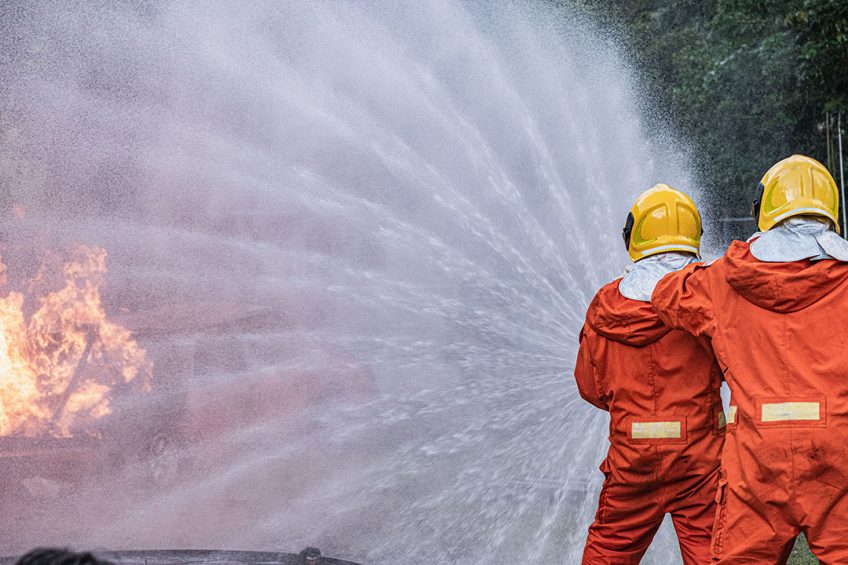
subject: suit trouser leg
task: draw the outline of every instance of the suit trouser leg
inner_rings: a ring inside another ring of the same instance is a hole
[[[664,516],[659,503],[657,489],[616,483],[608,477],[604,483],[595,520],[590,527],[582,561],[583,565],[637,565],[647,550],[662,522]]]
[[[666,487],[666,491],[675,497],[667,503],[667,509],[671,514],[678,540],[684,565],[703,565],[711,563],[710,551],[712,534],[717,506],[716,497],[718,486],[719,472],[717,467],[713,472],[702,476],[689,477]]]
[[[792,513],[787,502],[787,488],[775,485],[767,491],[775,495],[773,499],[769,499],[755,495],[747,489],[721,479],[716,499],[719,504],[716,515],[712,544],[712,561],[724,565],[781,565],[786,563],[800,529],[791,523]]]

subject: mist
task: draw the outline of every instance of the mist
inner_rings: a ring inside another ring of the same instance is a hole
[[[131,331],[153,366],[149,391],[138,385],[115,391],[109,418],[57,446],[83,445],[81,457],[95,464],[54,466],[48,474],[7,455],[0,506],[0,553],[12,555],[39,545],[67,545],[80,549],[209,548],[293,551],[315,544],[326,554],[369,563],[577,563],[596,506],[609,421],[579,397],[571,375],[585,309],[598,286],[619,275],[627,261],[619,231],[634,196],[660,181],[694,193],[682,151],[650,140],[641,123],[638,85],[601,29],[543,2],[464,3],[436,2],[48,2],[0,7],[0,210],[7,289],[25,289],[50,253],[64,258],[81,244],[108,252],[103,302],[110,319]],[[645,562],[665,564],[680,561],[672,531],[664,527]]]

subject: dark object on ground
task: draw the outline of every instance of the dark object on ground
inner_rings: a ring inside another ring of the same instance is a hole
[[[19,559],[15,565],[113,565],[110,561],[99,559],[87,552],[81,553],[72,552],[65,549],[51,548],[39,548],[31,551]]]
[[[114,563],[121,565],[301,565],[305,562],[309,565],[361,565],[351,561],[320,556],[318,561],[304,561],[305,553],[312,548],[308,548],[299,554],[270,552],[212,550],[151,550],[129,551],[96,551],[97,560],[89,562],[62,562],[61,565],[108,565]],[[18,557],[0,557],[0,565],[18,565]],[[45,561],[43,562],[30,562],[23,565],[55,565]]]
[[[321,553],[319,549],[314,547],[308,547],[299,553],[303,565],[320,565],[321,561]]]

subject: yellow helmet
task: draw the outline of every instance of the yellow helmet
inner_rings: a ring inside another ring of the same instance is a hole
[[[633,206],[622,233],[630,258],[636,261],[655,254],[673,251],[681,251],[699,254],[701,236],[703,232],[700,215],[696,206],[689,196],[664,184],[658,184],[640,195]]]
[[[752,205],[752,213],[760,231],[767,231],[783,220],[798,215],[815,215],[830,219],[839,233],[838,217],[839,201],[837,185],[826,167],[814,159],[800,155],[793,155],[775,164],[766,172],[757,188]]]

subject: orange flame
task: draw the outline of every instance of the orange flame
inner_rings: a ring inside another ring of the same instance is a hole
[[[107,320],[100,293],[106,271],[106,253],[104,249],[80,246],[62,269],[64,287],[37,298],[37,309],[26,323],[24,312],[25,296],[13,291],[0,300],[0,436],[15,435],[33,436],[48,434],[64,437],[111,412],[111,394],[114,387],[139,379],[147,387],[153,367],[146,359],[146,351],[135,342],[128,330]],[[4,282],[5,266],[0,263],[0,283]]]

